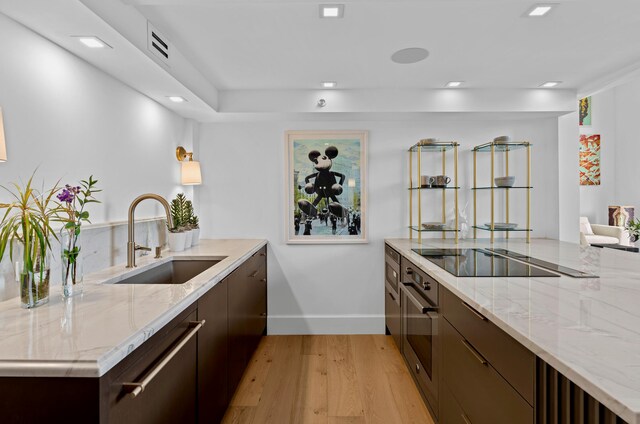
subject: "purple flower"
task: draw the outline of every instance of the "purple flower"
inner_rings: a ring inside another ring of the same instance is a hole
[[[61,193],[57,195],[58,200],[62,202],[65,202],[69,204],[73,202],[75,198],[75,194],[73,190],[69,190],[70,187],[67,184],[66,188],[62,189]]]

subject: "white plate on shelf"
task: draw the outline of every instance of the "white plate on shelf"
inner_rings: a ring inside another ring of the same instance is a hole
[[[518,227],[518,223],[500,223],[496,222],[495,224],[494,222],[494,229],[498,229],[502,230],[503,229],[514,229]],[[487,228],[491,228],[491,223],[486,223],[484,224]]]

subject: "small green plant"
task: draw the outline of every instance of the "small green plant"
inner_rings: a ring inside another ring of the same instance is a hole
[[[52,189],[39,191],[33,188],[34,173],[23,187],[16,183],[12,183],[13,189],[2,186],[10,195],[14,201],[8,203],[0,204],[0,210],[4,210],[0,224],[0,261],[8,250],[11,260],[13,260],[14,248],[18,244],[22,246],[22,261],[15,271],[19,273],[18,278],[20,282],[22,303],[28,307],[36,306],[40,301],[48,296],[49,288],[49,267],[47,263],[47,256],[51,248],[50,237],[58,238],[51,228],[51,223],[60,211],[59,207],[53,201],[54,196],[59,191],[58,182]]]
[[[626,225],[626,229],[629,233],[631,241],[633,242],[637,241],[640,237],[640,218],[636,218],[638,219],[630,219]]]
[[[173,222],[173,227],[168,230],[174,232],[183,232],[188,229],[189,222],[188,207],[188,203],[191,203],[186,198],[186,197],[183,193],[179,193],[171,202],[171,210],[170,210]]]

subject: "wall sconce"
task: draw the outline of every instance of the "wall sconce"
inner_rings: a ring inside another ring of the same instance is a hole
[[[3,120],[2,114],[2,110],[0,107],[0,162],[4,162],[7,161],[6,146],[4,133]]]
[[[200,162],[193,160],[193,152],[188,152],[180,145],[176,150],[176,156],[179,162],[181,162],[181,181],[182,185],[200,185],[202,182]]]

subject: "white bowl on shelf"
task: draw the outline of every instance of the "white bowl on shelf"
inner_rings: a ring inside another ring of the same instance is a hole
[[[495,143],[507,143],[510,141],[510,137],[508,136],[497,136],[499,137],[495,137],[494,140]]]
[[[502,177],[498,177],[494,178],[494,182],[497,187],[512,187],[515,183],[515,176],[506,176]]]

